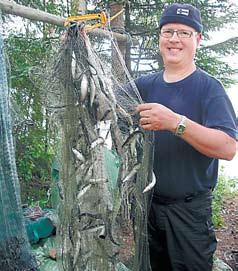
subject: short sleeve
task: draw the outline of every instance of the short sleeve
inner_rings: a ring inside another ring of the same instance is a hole
[[[204,126],[211,128],[218,129],[225,132],[233,138],[237,140],[238,140],[237,129],[236,120],[236,116],[233,107],[229,98],[225,92],[224,95],[219,95],[214,97],[210,97],[206,102],[206,109],[204,112],[203,121],[204,119]]]

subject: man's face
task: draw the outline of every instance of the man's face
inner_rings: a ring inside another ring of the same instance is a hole
[[[170,37],[164,37],[160,35],[159,42],[159,46],[160,50],[165,66],[174,65],[184,67],[193,63],[193,61],[196,51],[201,39],[201,34],[196,33],[195,29],[183,24],[175,23],[171,23],[163,26],[161,29],[162,33],[164,30],[165,32],[173,30],[179,30],[192,31],[191,37],[178,37],[178,33],[174,32],[173,36],[169,38]]]

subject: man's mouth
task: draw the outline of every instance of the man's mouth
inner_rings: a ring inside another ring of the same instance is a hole
[[[174,52],[179,52],[183,49],[177,48],[169,48],[168,47],[169,51]]]

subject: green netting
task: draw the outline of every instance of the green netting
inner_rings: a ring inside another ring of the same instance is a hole
[[[56,156],[55,158],[52,165],[51,174],[52,183],[51,184],[51,191],[50,202],[53,209],[57,210],[58,202],[60,201],[60,197],[59,188],[60,190],[59,183],[60,183],[59,181],[60,175],[59,177],[60,166],[60,162],[58,158]]]
[[[130,271],[124,264],[120,263],[119,262],[116,266],[116,270],[114,271]]]
[[[103,152],[105,164],[104,164],[106,175],[107,173],[107,178],[109,182],[109,191],[113,194],[114,190],[115,192],[118,186],[117,185],[117,183],[120,165],[120,159],[116,153],[106,148],[104,148]]]
[[[12,134],[12,129],[10,117],[9,102],[9,93],[4,52],[3,40],[0,34],[0,89],[1,93],[0,98],[0,269],[6,271],[20,271],[37,270],[35,262],[32,258],[24,227],[22,210],[21,207],[19,183],[16,170],[15,157]]]
[[[83,25],[73,25],[67,31],[64,42],[53,60],[44,70],[43,75],[35,76],[39,83],[42,90],[43,100],[53,121],[55,130],[59,131],[58,138],[62,139],[56,149],[60,149],[58,171],[53,172],[53,177],[58,188],[58,199],[59,223],[57,227],[57,260],[60,270],[67,271],[150,271],[148,244],[147,222],[150,199],[150,192],[154,183],[152,171],[153,159],[153,133],[140,130],[135,107],[142,101],[133,79],[128,72],[123,61],[117,45],[111,36],[106,40],[94,40],[88,37],[84,30]],[[101,50],[93,50],[96,44],[102,45]]]

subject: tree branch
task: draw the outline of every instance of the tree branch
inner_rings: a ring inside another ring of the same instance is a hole
[[[16,2],[5,0],[0,0],[0,9],[5,13],[15,15],[36,21],[39,21],[63,27],[65,19],[61,17],[52,14],[36,9],[35,9],[14,3]],[[111,35],[111,32],[109,31],[104,30],[100,29],[95,29],[90,32],[90,34],[106,37]],[[117,39],[119,41],[125,41],[129,42],[130,38],[126,35],[118,33],[113,32],[113,38]]]
[[[14,3],[16,2],[4,0],[0,0],[0,9],[5,13],[11,14],[26,18],[32,20],[41,21],[47,23],[48,23],[59,26],[64,26],[64,18],[55,15],[39,10]]]
[[[221,49],[222,48],[229,49],[227,50],[232,49],[229,47],[233,47],[238,46],[238,37],[235,37],[231,38],[222,42],[207,46],[205,46],[201,49],[204,50],[209,50],[216,51]]]

